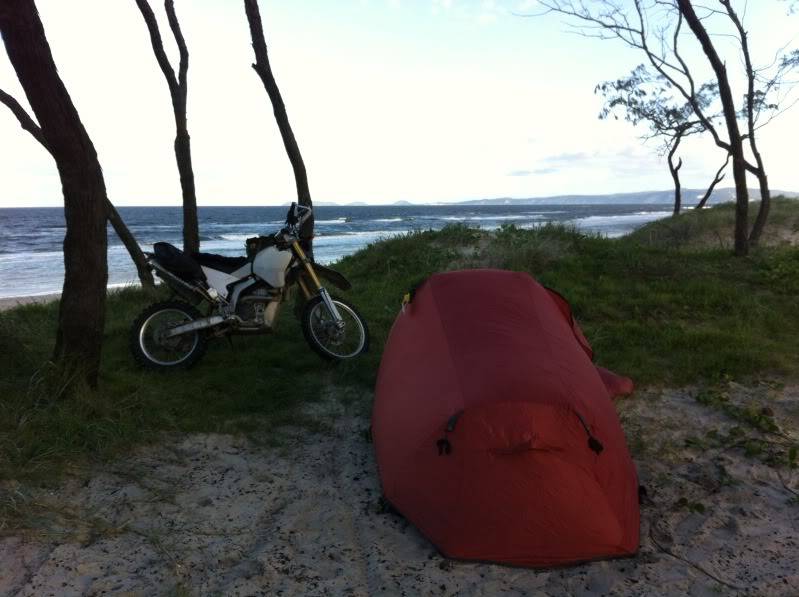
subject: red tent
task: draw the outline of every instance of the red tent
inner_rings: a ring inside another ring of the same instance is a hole
[[[593,366],[590,346],[572,317],[567,301],[525,274],[494,270],[470,270],[433,275],[423,284],[395,322],[386,345],[377,382],[372,428],[384,497],[448,557],[544,567],[636,553],[639,539],[638,481],[611,398],[614,393],[632,391],[632,381]]]

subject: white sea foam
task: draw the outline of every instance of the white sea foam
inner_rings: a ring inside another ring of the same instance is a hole
[[[499,210],[482,208],[409,208],[401,211],[387,210],[364,211],[351,219],[344,216],[318,220],[314,247],[315,257],[321,263],[330,263],[355,252],[376,241],[419,229],[438,229],[455,221],[493,231],[506,222],[524,228],[534,228],[548,222],[561,222],[608,236],[619,236],[647,222],[670,215],[670,211],[657,211],[658,206],[635,205],[632,209],[641,210],[611,215],[589,206],[577,206],[550,211],[536,208]],[[61,250],[61,236],[64,229],[57,226],[58,218],[52,217],[48,222],[40,222],[48,228],[46,234],[32,225],[27,230],[7,219],[0,242],[0,297],[21,296],[59,292],[63,283],[63,256]],[[246,238],[260,234],[265,235],[277,231],[283,224],[282,219],[270,219],[268,213],[266,218],[249,216],[250,222],[201,222],[202,251],[230,256],[244,256]],[[150,216],[153,224],[131,221],[129,226],[141,243],[144,250],[151,251],[153,243],[162,240],[181,246],[182,222],[164,223],[164,218]],[[136,271],[124,247],[111,231],[108,252],[109,286],[130,284],[136,281]],[[247,218],[247,212],[242,212],[241,219]],[[618,213],[624,209],[614,208]]]
[[[629,232],[633,229],[646,223],[660,219],[671,215],[671,211],[655,211],[647,213],[638,212],[631,214],[609,215],[600,215],[588,216],[571,220],[568,223],[573,225],[580,229],[592,232],[597,232],[612,238],[621,236]]]

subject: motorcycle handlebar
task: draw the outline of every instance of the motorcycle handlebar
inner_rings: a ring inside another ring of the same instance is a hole
[[[295,202],[292,202],[287,214],[285,222],[288,226],[302,225],[312,214],[312,210],[310,207],[299,205]]]

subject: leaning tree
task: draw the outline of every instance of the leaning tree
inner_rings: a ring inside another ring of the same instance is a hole
[[[165,0],[164,5],[169,25],[179,51],[179,62],[177,76],[165,52],[157,20],[147,0],[135,0],[149,32],[153,52],[167,82],[171,98],[176,128],[176,135],[174,143],[174,150],[181,183],[183,207],[183,239],[184,251],[191,253],[199,251],[199,233],[194,175],[191,154],[191,144],[187,121],[187,77],[189,62],[188,50],[175,12],[173,0]]]
[[[41,134],[58,167],[64,199],[66,230],[63,246],[65,273],[63,289],[60,301],[54,360],[66,372],[70,381],[83,378],[92,388],[97,386],[104,326],[107,274],[107,195],[102,171],[95,148],[59,75],[34,0],[3,0],[0,4],[0,31],[8,56],[38,122]]]
[[[628,75],[616,80],[602,82],[596,86],[595,92],[604,96],[605,103],[599,115],[600,119],[614,118],[618,120],[620,116],[635,126],[642,124],[649,128],[644,140],[656,140],[660,142],[659,151],[667,156],[667,162],[674,185],[674,202],[673,215],[679,215],[683,203],[680,176],[679,172],[683,164],[682,158],[675,159],[682,140],[692,135],[701,134],[704,130],[702,123],[695,116],[692,106],[674,94],[672,86],[661,76],[653,72],[643,64],[638,66]],[[700,87],[697,93],[697,101],[706,111],[716,97],[716,85],[709,83]],[[700,207],[704,205],[716,186],[724,177],[723,173],[730,156],[718,171],[700,202]]]
[[[255,58],[255,63],[251,66],[259,76],[270,99],[277,124],[289,159],[293,170],[297,192],[298,203],[305,206],[312,207],[312,202],[306,170],[299,148],[288,118],[285,106],[270,65],[264,33],[257,0],[244,0],[245,10],[249,25]],[[306,248],[312,257],[312,245],[314,221],[312,216],[301,226],[300,235]]]
[[[583,35],[605,39],[616,39],[644,53],[649,66],[667,81],[688,104],[706,132],[712,136],[715,144],[731,157],[736,194],[735,253],[742,256],[748,253],[750,241],[755,244],[761,236],[768,212],[770,199],[765,168],[757,150],[757,116],[766,111],[773,111],[779,107],[766,99],[767,95],[790,83],[784,77],[796,64],[790,52],[777,58],[777,70],[755,67],[750,58],[748,36],[729,0],[718,0],[719,8],[701,7],[699,14],[690,0],[594,0],[589,3],[582,0],[538,0],[547,12],[558,13],[572,18]],[[695,66],[690,66],[680,46],[681,32],[685,23],[700,45],[714,75],[724,127],[717,127],[710,113],[700,103],[694,74]],[[744,133],[739,122],[741,115],[732,88],[726,62],[719,52],[715,39],[721,34],[709,33],[705,23],[712,17],[730,23],[741,55],[748,90],[744,110]],[[746,179],[747,171],[756,176],[760,182],[761,198],[760,212],[750,233],[748,221],[748,193]],[[747,159],[746,145],[755,156],[754,164]]]
[[[107,219],[126,248],[137,269],[138,275],[142,286],[147,289],[154,289],[154,280],[146,259],[139,245],[134,236],[125,224],[112,202],[106,198]],[[0,89],[0,102],[8,108],[17,119],[22,129],[26,131],[52,155],[51,151],[38,125],[35,121],[13,96]]]

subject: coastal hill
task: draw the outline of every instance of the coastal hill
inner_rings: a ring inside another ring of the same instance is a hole
[[[674,190],[664,191],[646,191],[626,193],[587,195],[563,195],[529,198],[499,198],[481,199],[458,202],[458,204],[481,205],[531,205],[543,203],[550,204],[562,204],[566,203],[579,204],[672,204],[674,200]],[[718,204],[735,200],[735,188],[721,188],[714,190],[709,201],[710,204]],[[687,188],[682,190],[683,206],[690,206],[697,203],[707,190],[703,189],[691,189]],[[781,196],[792,198],[799,198],[799,192],[792,192],[775,190],[771,192],[772,197]],[[750,188],[749,193],[751,198],[759,197],[759,190]]]
[[[492,206],[503,205],[514,206],[544,204],[606,205],[619,204],[674,204],[674,190],[660,190],[658,191],[643,191],[624,193],[559,195],[523,198],[499,197],[447,202],[413,202],[401,200],[387,204],[394,206],[430,205],[481,205]],[[714,205],[735,200],[735,189],[731,187],[715,189],[708,203]],[[683,206],[688,207],[696,204],[706,191],[705,189],[686,188],[682,190]],[[370,206],[375,204],[361,201],[343,203],[328,201],[314,201],[314,206],[327,207],[361,207]],[[789,198],[799,198],[799,192],[793,191],[771,190],[771,197],[781,196]],[[752,201],[759,196],[759,190],[753,188],[748,191]],[[291,205],[287,202],[282,205]]]

